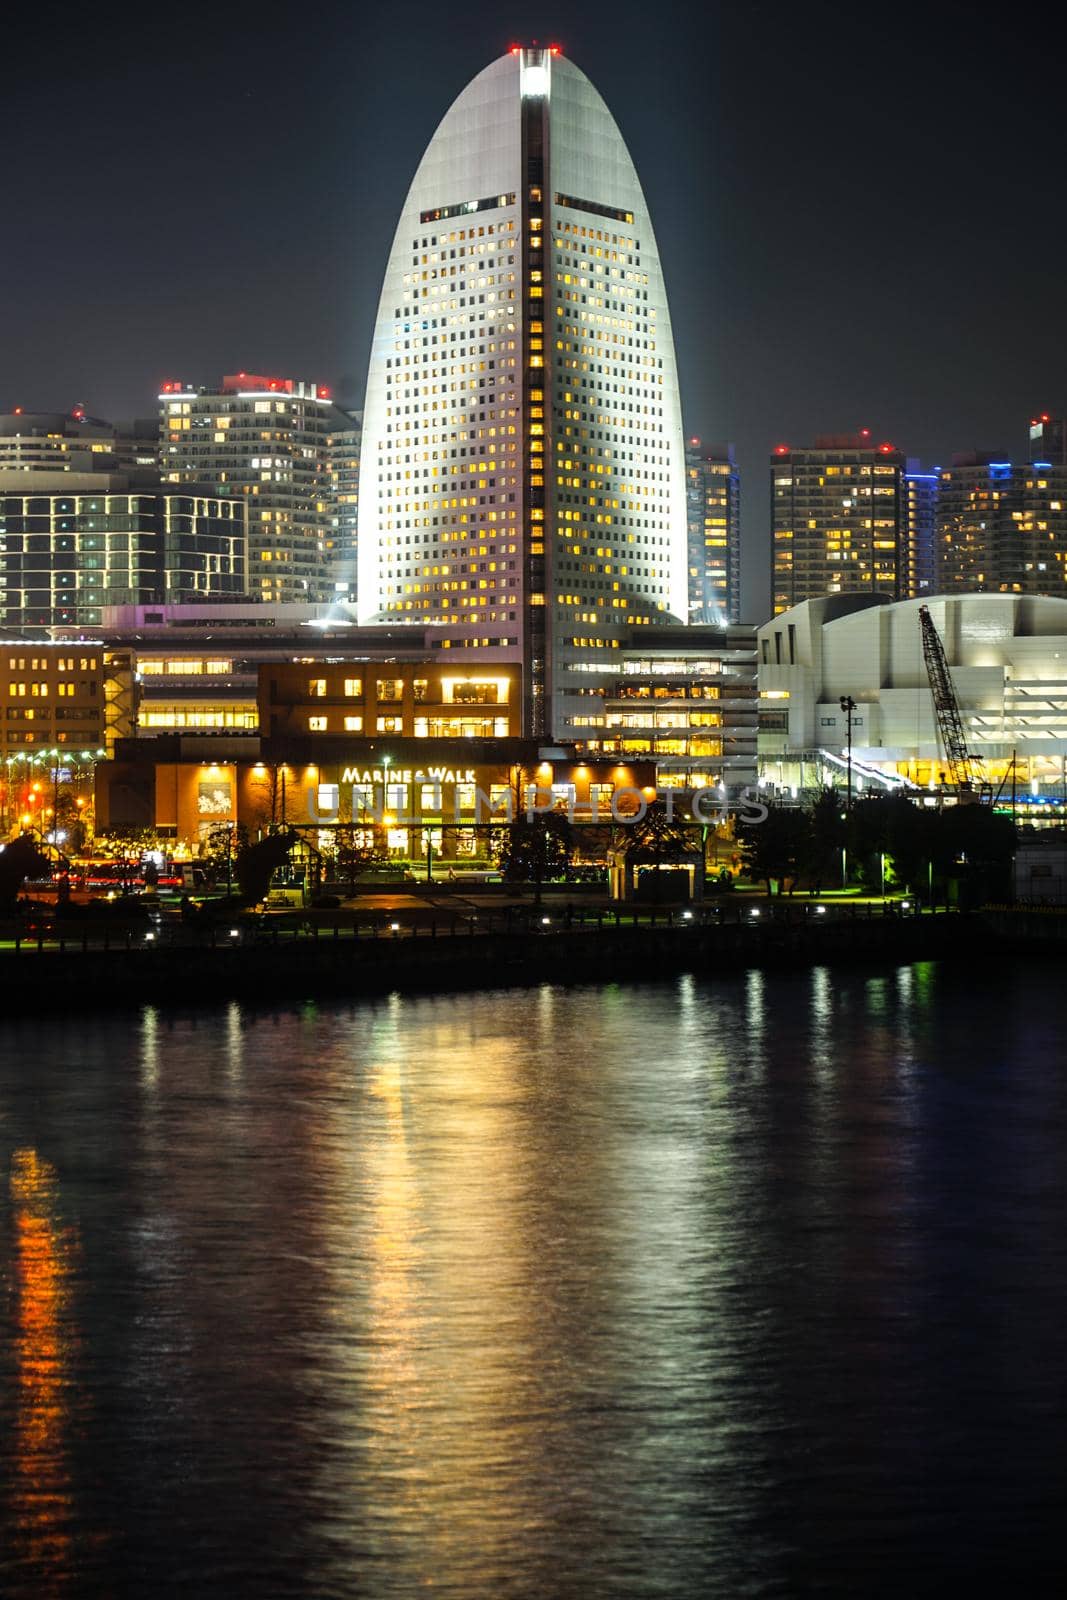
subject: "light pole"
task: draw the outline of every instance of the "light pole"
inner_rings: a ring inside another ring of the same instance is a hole
[[[60,773],[60,752],[58,748],[54,748],[50,753],[53,761],[53,806],[52,810],[53,824],[53,842],[58,846],[59,817],[58,808]]]
[[[426,879],[427,883],[432,883],[433,843],[433,829],[423,829],[423,840],[426,853]]]
[[[852,802],[852,728],[853,714],[857,707],[856,703],[851,695],[840,696],[840,705],[842,710],[846,715],[847,737],[847,801],[846,808],[850,813]]]

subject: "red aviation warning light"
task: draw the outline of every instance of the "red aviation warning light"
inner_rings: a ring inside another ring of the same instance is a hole
[[[784,444],[780,444],[774,447],[774,455],[781,456],[787,454],[789,449],[788,445]]]

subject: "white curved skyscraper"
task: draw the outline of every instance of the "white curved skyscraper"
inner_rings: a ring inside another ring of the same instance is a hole
[[[603,100],[583,73],[552,49],[517,48],[483,70],[451,105],[422,159],[401,213],[383,285],[368,375],[359,497],[359,606],[361,619],[439,624],[441,648],[464,649],[463,668],[485,653],[524,662],[524,731],[577,738],[599,721],[599,702],[587,690],[612,667],[612,653],[633,625],[687,615],[686,513],[683,436],[672,333],[661,266],[643,192],[621,135]]]

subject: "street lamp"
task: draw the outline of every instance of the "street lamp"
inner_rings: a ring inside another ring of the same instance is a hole
[[[847,737],[847,810],[851,811],[852,799],[852,736],[853,714],[858,706],[851,695],[840,696],[840,707],[846,715]]]
[[[426,883],[432,883],[432,871],[435,830],[429,828],[423,828],[422,837],[426,855]]]

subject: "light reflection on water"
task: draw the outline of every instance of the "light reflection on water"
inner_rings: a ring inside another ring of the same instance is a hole
[[[1045,1045],[1055,1033],[1055,1001],[1039,974],[1000,973],[1000,988],[924,965],[869,976],[834,971],[492,993],[252,1014],[235,1006],[182,1019],[148,1006],[138,1022],[96,1018],[0,1028],[0,1150],[8,1193],[0,1240],[9,1336],[3,1351],[0,1588],[4,1594],[410,1595],[425,1587],[453,1596],[880,1593],[966,1570],[1039,1570],[1051,1532],[1042,1511],[1063,1487],[1059,1345],[1067,1300],[1063,1077]]]

